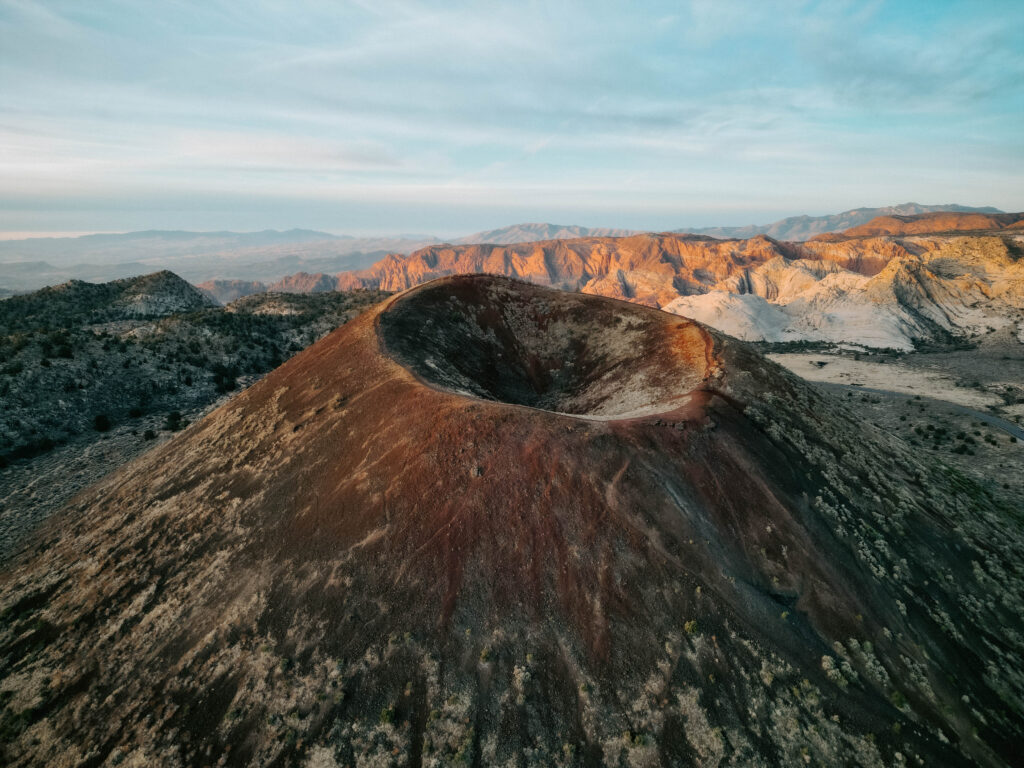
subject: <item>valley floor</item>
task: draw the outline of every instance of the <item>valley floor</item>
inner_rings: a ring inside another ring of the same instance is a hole
[[[924,368],[907,364],[901,360],[897,362],[877,362],[840,354],[822,354],[785,353],[767,355],[771,359],[811,382],[871,389],[945,401],[971,408],[995,407],[1004,404],[999,396],[984,389],[961,385],[953,374],[940,368]]]
[[[825,350],[815,353],[769,353],[768,357],[809,381],[851,385],[936,399],[990,412],[1016,422],[1017,416],[1024,416],[1024,344],[1017,337],[1012,326],[988,334],[971,348],[907,353],[893,352],[876,352],[855,349]]]
[[[1024,346],[1007,333],[993,333],[972,349],[901,354],[858,352],[850,350],[813,353],[776,353],[768,357],[810,382],[814,382],[859,414],[865,421],[910,443],[939,461],[981,483],[992,495],[1024,512]]]

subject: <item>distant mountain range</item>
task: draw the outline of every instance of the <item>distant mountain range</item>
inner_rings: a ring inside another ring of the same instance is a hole
[[[453,244],[510,244],[561,239],[573,239],[589,237],[619,237],[637,234],[636,230],[605,228],[595,228],[572,225],[561,225],[546,223],[524,223],[476,233],[456,239]]]
[[[38,238],[0,242],[0,288],[22,292],[71,280],[103,282],[168,268],[193,283],[220,278],[243,277],[248,280],[271,282],[297,272],[335,272],[363,268],[389,253],[408,253],[438,241],[431,237],[348,237],[310,230],[293,229],[284,232],[272,230],[246,233],[226,232],[147,231],[118,234],[100,234],[69,238]]]
[[[815,239],[833,239],[882,236],[891,235],[907,235],[954,231],[993,231],[1005,229],[1018,230],[1022,228],[1022,213],[977,213],[930,212],[917,215],[891,215],[879,216],[865,224],[847,229],[840,233],[832,233],[821,235]]]
[[[239,233],[228,231],[202,232],[152,230],[119,234],[98,234],[69,238],[38,238],[0,242],[0,297],[73,280],[103,282],[166,269],[204,287],[220,300],[269,289],[298,290],[310,283],[325,288],[316,276],[365,269],[389,254],[408,255],[427,247],[447,244],[436,237],[424,235],[399,235],[392,237],[354,237],[304,229]],[[764,234],[778,240],[799,241],[865,224],[878,216],[903,216],[934,212],[965,212],[989,215],[1001,213],[997,208],[909,203],[881,208],[861,208],[826,217],[795,216],[765,226],[723,227],[676,230],[723,239],[746,239]],[[524,223],[462,236],[446,241],[453,245],[512,245],[530,242],[625,237],[640,233],[633,230],[539,223]],[[218,284],[234,283],[222,293]]]
[[[225,231],[201,232],[153,230],[123,233],[105,233],[66,238],[45,237],[20,240],[0,241],[0,262],[44,260],[58,266],[86,263],[101,265],[155,258],[182,258],[254,248],[340,240],[338,236],[311,230],[293,229],[285,231],[269,230],[242,233]]]
[[[1002,214],[999,209],[992,207],[972,207],[955,204],[925,205],[911,202],[898,205],[874,208],[859,208],[832,215],[820,216],[799,216],[786,218],[767,225],[751,225],[732,227],[685,228],[672,230],[676,233],[698,234],[723,239],[747,239],[760,235],[767,235],[777,240],[792,241],[805,241],[817,235],[841,231],[865,224],[880,216],[914,216],[927,213],[945,212],[991,214]],[[455,239],[450,243],[462,245],[483,244],[510,245],[519,243],[599,237],[624,237],[641,233],[645,230],[618,229],[544,223],[524,223],[476,233]]]
[[[935,205],[924,205],[911,202],[899,205],[875,208],[859,208],[832,215],[814,217],[805,215],[785,218],[767,225],[751,225],[732,227],[715,227],[678,229],[673,232],[697,234],[723,239],[744,239],[766,234],[776,240],[795,241],[804,241],[821,234],[836,232],[863,225],[880,216],[904,216],[935,212],[961,212],[995,214],[1003,212],[993,207],[972,207],[955,204]]]

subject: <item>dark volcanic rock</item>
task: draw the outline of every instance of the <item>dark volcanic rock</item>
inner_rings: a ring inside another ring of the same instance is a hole
[[[14,765],[130,761],[171,765],[240,764],[473,765],[998,765],[1016,760],[1024,692],[1020,521],[955,472],[920,465],[905,445],[853,420],[846,411],[744,346],[681,318],[609,299],[564,294],[499,278],[476,276],[435,281],[394,298],[333,333],[182,434],[81,495],[0,578],[0,694],[7,761]]]

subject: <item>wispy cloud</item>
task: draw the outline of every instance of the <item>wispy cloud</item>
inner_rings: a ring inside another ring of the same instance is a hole
[[[1024,207],[1019,179],[1024,168],[1024,6],[999,2],[945,3],[824,0],[650,2],[628,7],[609,1],[549,3],[257,1],[242,5],[224,0],[139,3],[122,0],[0,0],[0,206],[0,228],[38,229],[39,221],[21,221],[18,199],[54,202],[49,228],[63,228],[60,211],[89,206],[113,222],[119,205],[151,199],[155,226],[186,223],[161,221],[161,190],[198,200],[215,193],[255,226],[345,226],[346,201],[370,200],[395,217],[394,230],[403,229],[412,205],[491,206],[495,213],[577,201],[580,212],[619,210],[613,223],[648,227],[649,210],[675,210],[686,224],[689,210],[733,210],[736,201],[749,201],[750,210],[826,209],[915,197]],[[293,218],[265,221],[266,207],[245,208],[254,195],[320,201],[340,222]],[[946,156],[956,159],[944,175],[927,169]]]

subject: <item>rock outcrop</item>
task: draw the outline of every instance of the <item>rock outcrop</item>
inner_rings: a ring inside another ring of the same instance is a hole
[[[797,255],[791,246],[763,237],[742,241],[721,241],[699,236],[664,234],[644,234],[621,238],[589,238],[524,243],[506,246],[489,245],[433,246],[419,250],[407,257],[389,256],[365,271],[338,275],[338,288],[381,286],[380,290],[402,290],[438,277],[463,273],[482,273],[506,275],[557,288],[621,298],[656,307],[664,304],[681,295],[705,292],[721,281],[743,275],[746,271],[780,255]]]
[[[1015,240],[992,236],[926,237],[898,241],[873,238],[842,243],[807,243],[805,248],[825,255],[834,249],[862,251],[870,245],[887,244],[902,250],[879,273],[870,276],[847,270],[814,268],[816,261],[796,260],[764,265],[753,272],[748,293],[721,288],[702,295],[682,297],[663,307],[668,311],[697,319],[744,339],[778,341],[818,340],[861,343],[867,346],[911,349],[918,341],[947,342],[1024,321],[1024,263],[1019,256],[1021,245]]]
[[[267,290],[271,292],[292,293],[314,293],[337,290],[337,279],[323,273],[311,273],[300,272],[286,277],[271,284]]]

